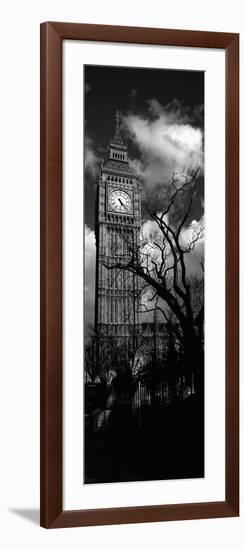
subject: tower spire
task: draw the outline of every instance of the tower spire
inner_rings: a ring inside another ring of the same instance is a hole
[[[121,134],[121,130],[120,125],[121,119],[119,110],[117,110],[115,114],[116,126],[114,135],[112,141],[111,139],[111,144],[115,145],[117,147],[122,148],[126,150],[126,144],[125,144]]]
[[[116,128],[119,129],[120,123],[120,114],[118,110],[117,109],[115,117],[116,119]]]

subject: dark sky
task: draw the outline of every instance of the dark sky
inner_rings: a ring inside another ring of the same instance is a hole
[[[115,127],[115,113],[117,109],[124,115],[131,113],[138,116],[145,116],[149,100],[157,100],[161,106],[175,105],[175,110],[181,111],[181,117],[194,127],[203,127],[203,110],[197,108],[204,104],[204,73],[197,71],[182,71],[158,69],[132,68],[97,66],[85,66],[84,70],[85,94],[85,134],[89,142],[89,153],[93,155],[94,165],[90,163],[86,171],[85,198],[85,223],[92,228],[94,227],[94,206],[96,183],[96,178],[99,172],[100,164],[105,155],[109,140],[113,135]],[[132,140],[128,139],[129,157],[136,159],[140,156],[136,145]]]

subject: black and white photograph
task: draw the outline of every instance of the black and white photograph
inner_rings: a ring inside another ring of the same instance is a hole
[[[83,2],[59,0],[30,2],[3,2],[1,62],[1,153],[1,330],[1,436],[0,547],[4,550],[132,550],[210,550],[218,544],[221,550],[242,550],[245,537],[245,494],[241,484],[245,406],[240,384],[245,359],[244,316],[245,247],[240,245],[245,233],[245,192],[239,181],[245,162],[240,153],[245,147],[243,96],[245,44],[243,2],[221,4],[208,0],[198,9],[195,1],[168,3],[155,0],[147,4],[124,0],[123,4],[94,0]]]
[[[84,334],[80,336],[84,347],[83,381],[84,387],[84,484],[201,478],[205,476],[204,450],[204,345],[205,341],[204,288],[204,72],[115,66],[85,65],[84,70],[84,147],[84,243],[84,310]]]

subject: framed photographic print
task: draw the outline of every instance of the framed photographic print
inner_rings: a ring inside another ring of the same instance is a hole
[[[239,367],[238,363],[239,233],[239,39],[238,34],[106,26],[50,22],[41,24],[41,526],[48,528],[236,516],[239,512]]]

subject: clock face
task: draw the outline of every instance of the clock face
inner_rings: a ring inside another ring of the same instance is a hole
[[[114,191],[110,192],[109,197],[109,206],[112,210],[123,213],[132,212],[132,202],[131,198],[128,193],[122,190],[119,189]]]

